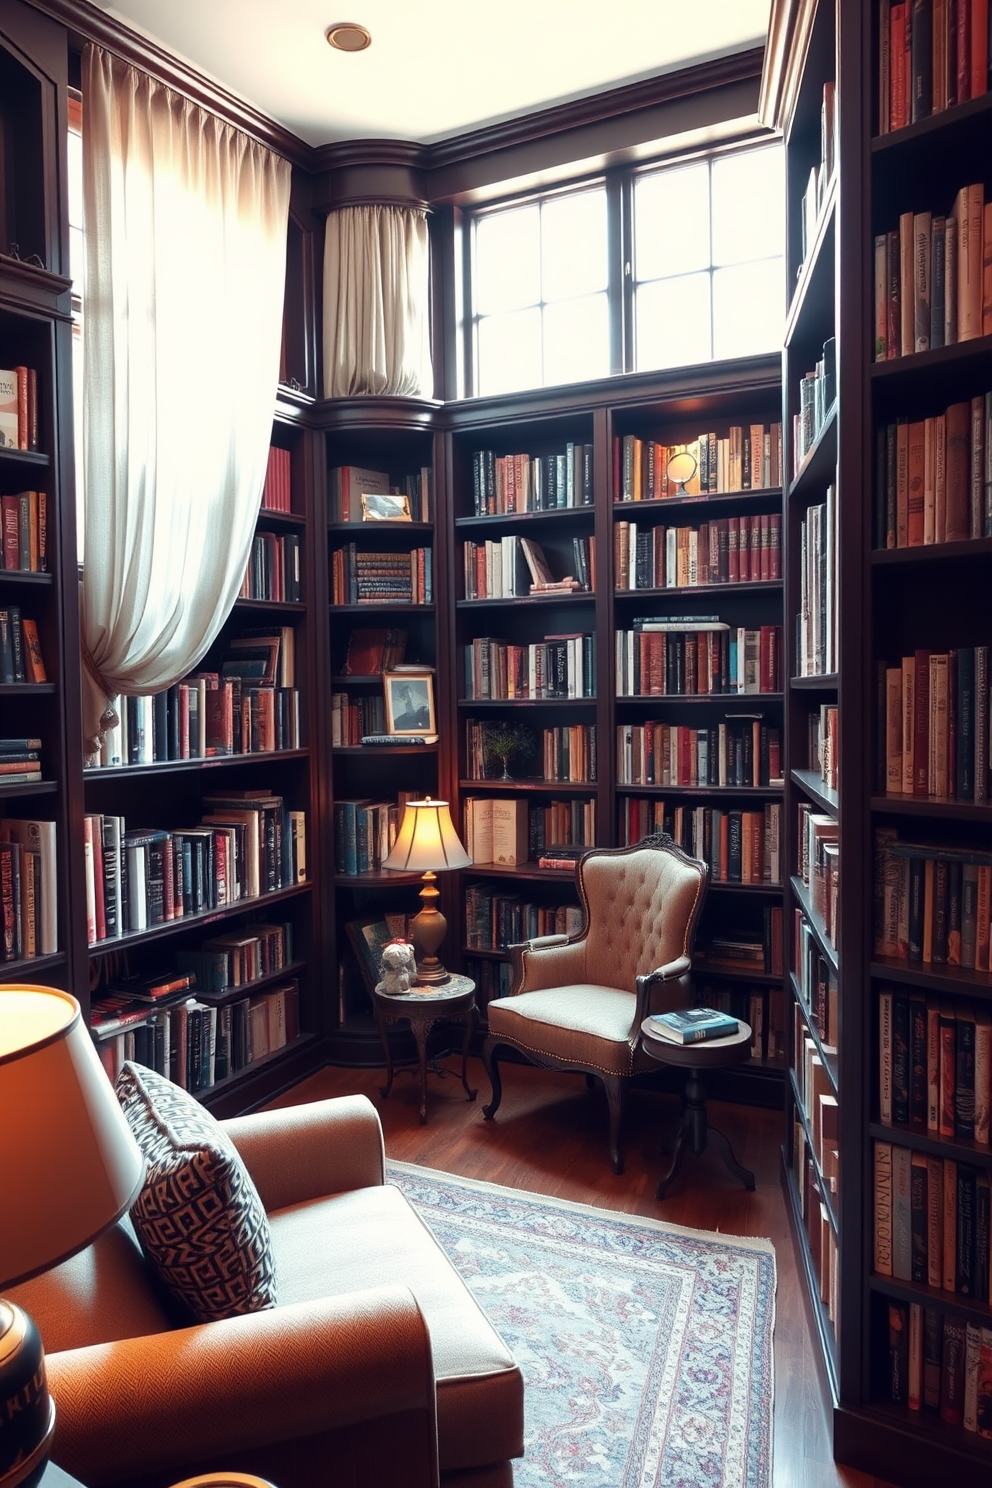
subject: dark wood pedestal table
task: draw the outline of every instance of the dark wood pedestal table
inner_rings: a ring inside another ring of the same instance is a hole
[[[641,1023],[641,1044],[645,1052],[660,1063],[686,1069],[685,1107],[676,1128],[669,1171],[658,1181],[656,1196],[662,1200],[681,1169],[688,1144],[695,1154],[701,1154],[710,1145],[719,1152],[729,1170],[751,1191],[755,1188],[754,1174],[736,1161],[728,1137],[708,1124],[703,1074],[710,1069],[724,1068],[744,1063],[750,1059],[752,1030],[749,1025],[740,1021],[737,1033],[716,1039],[684,1044],[672,1042],[658,1035],[649,1017]]]
[[[388,1036],[388,1024],[400,1020],[409,1021],[417,1049],[417,1065],[402,1065],[400,1069],[417,1068],[420,1094],[419,1116],[421,1125],[426,1122],[427,1052],[428,1035],[436,1023],[451,1022],[464,1026],[461,1080],[469,1100],[475,1100],[477,1093],[467,1084],[467,1057],[475,1016],[475,981],[468,977],[451,974],[446,982],[413,988],[408,992],[389,996],[375,990],[373,997],[375,1015],[385,1055],[387,1082],[380,1092],[384,1099],[389,1096],[394,1076],[394,1066]],[[432,1066],[436,1073],[445,1073]]]

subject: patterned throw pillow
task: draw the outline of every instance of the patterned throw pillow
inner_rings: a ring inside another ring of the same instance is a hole
[[[242,1159],[215,1119],[186,1091],[148,1068],[126,1061],[116,1081],[116,1092],[132,1131],[147,1160],[146,1178],[130,1214],[146,1255],[167,1287],[201,1321],[210,1321],[273,1307],[276,1301],[274,1268],[268,1222],[262,1202]]]

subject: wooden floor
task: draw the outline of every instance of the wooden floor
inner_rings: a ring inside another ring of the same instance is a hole
[[[481,1107],[490,1091],[479,1059],[469,1061],[469,1084],[480,1088],[479,1100],[469,1104],[457,1076],[458,1061],[444,1061],[448,1078],[429,1077],[428,1124],[419,1126],[415,1078],[408,1073],[398,1075],[388,1101],[379,1098],[382,1071],[326,1068],[272,1103],[281,1105],[360,1091],[371,1098],[381,1114],[388,1157],[478,1179],[713,1231],[771,1238],[777,1255],[773,1488],[890,1488],[881,1480],[833,1463],[812,1344],[780,1178],[781,1114],[741,1105],[709,1104],[711,1122],[730,1137],[738,1160],[755,1172],[757,1187],[752,1194],[730,1176],[714,1151],[689,1159],[665,1202],[655,1200],[662,1131],[679,1114],[676,1097],[649,1091],[632,1091],[628,1101],[625,1173],[613,1175],[607,1158],[605,1101],[598,1091],[586,1091],[581,1077],[552,1075],[531,1067],[504,1065],[502,1105],[494,1122],[484,1122]]]

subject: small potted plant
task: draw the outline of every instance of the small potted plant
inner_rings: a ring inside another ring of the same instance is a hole
[[[510,771],[510,762],[516,758],[529,758],[534,746],[534,736],[531,729],[523,725],[516,725],[503,721],[496,721],[486,727],[484,738],[486,773],[490,775],[490,764],[494,763],[500,767],[502,780],[509,780],[513,778]]]

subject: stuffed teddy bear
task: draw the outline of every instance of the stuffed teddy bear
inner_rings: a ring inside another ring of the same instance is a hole
[[[376,991],[387,996],[398,995],[409,991],[414,979],[416,968],[415,952],[412,945],[402,940],[394,940],[387,943],[383,949],[381,968],[382,980],[377,984]]]

